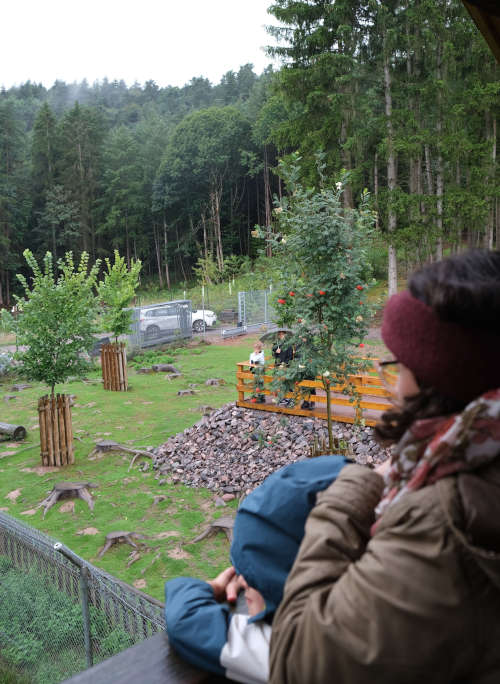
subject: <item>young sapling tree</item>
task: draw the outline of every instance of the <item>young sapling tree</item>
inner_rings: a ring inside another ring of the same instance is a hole
[[[101,363],[104,389],[115,391],[124,391],[128,389],[126,352],[124,343],[119,344],[118,337],[130,332],[132,310],[128,308],[135,295],[139,282],[139,275],[141,268],[141,260],[132,261],[129,268],[124,258],[115,249],[113,265],[106,257],[106,270],[103,278],[99,283],[97,288],[99,301],[104,305],[101,323],[101,329],[106,332],[112,332],[115,338],[115,343],[109,347],[101,347]]]
[[[60,259],[54,264],[52,254],[48,251],[43,259],[43,268],[39,264],[29,249],[22,252],[33,275],[28,279],[22,274],[16,275],[24,290],[24,296],[15,296],[20,314],[16,324],[17,342],[25,350],[17,352],[24,374],[30,379],[48,384],[53,397],[56,384],[64,383],[70,376],[81,376],[89,369],[86,356],[94,343],[94,333],[97,304],[94,293],[99,262],[89,268],[89,255],[84,251],[76,267],[71,251],[67,252],[64,259]]]
[[[318,154],[318,167],[321,183],[318,189],[307,187],[300,180],[300,157],[293,155],[288,161],[280,163],[280,171],[289,193],[276,203],[274,214],[277,225],[272,235],[259,229],[261,236],[271,241],[273,254],[279,259],[281,266],[281,285],[275,301],[279,324],[294,329],[294,335],[289,341],[295,348],[294,358],[289,365],[277,368],[271,386],[280,398],[288,391],[300,394],[299,383],[303,380],[320,379],[326,394],[329,441],[329,448],[333,450],[333,440],[330,399],[330,390],[347,391],[354,402],[357,391],[348,378],[362,371],[366,366],[361,350],[369,321],[369,308],[364,297],[366,286],[364,280],[368,262],[366,252],[374,215],[369,208],[368,195],[364,192],[358,209],[346,209],[342,203],[342,194],[346,177],[339,181],[332,187],[326,182],[322,155]]]
[[[142,264],[140,260],[132,260],[129,269],[124,257],[120,256],[118,250],[114,250],[114,261],[113,265],[108,258],[105,259],[106,269],[104,276],[97,286],[98,298],[105,306],[101,319],[101,327],[104,332],[112,332],[117,344],[120,335],[128,334],[130,328],[132,311],[128,308],[135,296],[139,283],[139,276]]]
[[[29,278],[19,274],[18,278],[24,288],[24,297],[16,297],[19,313],[16,325],[17,341],[22,351],[16,352],[16,357],[20,360],[23,372],[29,379],[44,383],[50,387],[50,396],[39,399],[39,416],[42,465],[65,465],[74,461],[71,416],[68,398],[63,395],[54,396],[56,385],[64,383],[70,376],[82,376],[88,368],[87,355],[94,343],[93,335],[97,304],[94,293],[99,262],[89,268],[89,256],[84,251],[77,266],[70,251],[55,264],[51,253],[47,251],[41,267],[29,249],[23,253],[32,274]]]

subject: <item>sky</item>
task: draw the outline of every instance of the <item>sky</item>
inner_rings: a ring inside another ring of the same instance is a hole
[[[276,24],[276,20],[266,12],[273,0],[133,0],[3,0],[0,11],[2,34],[0,45],[0,86],[9,87],[30,81],[49,87],[58,79],[70,83],[87,79],[89,84],[106,77],[110,80],[122,79],[129,85],[153,80],[160,86],[182,86],[194,77],[202,76],[217,84],[224,73],[250,62],[258,75],[271,61],[262,48],[273,43],[273,38],[265,31],[265,25]]]

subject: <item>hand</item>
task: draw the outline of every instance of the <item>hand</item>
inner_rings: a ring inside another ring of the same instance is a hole
[[[279,346],[276,350],[276,353],[279,354],[281,353],[281,349]]]
[[[226,600],[233,601],[237,599],[228,598],[234,596],[235,589],[234,585],[237,581],[236,571],[232,565],[219,574],[217,577],[210,581],[208,583],[213,589],[216,600],[220,602]]]
[[[232,580],[231,579],[226,588],[226,600],[231,603],[235,603],[240,592],[242,590],[246,589],[248,585],[247,585],[245,581],[241,575],[235,575]]]
[[[374,470],[377,474],[378,473],[383,479],[389,470],[391,465],[391,458],[389,457],[383,462],[377,466]]]

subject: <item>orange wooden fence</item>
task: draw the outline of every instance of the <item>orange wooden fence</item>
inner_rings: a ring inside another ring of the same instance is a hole
[[[271,390],[266,387],[273,379],[272,374],[265,374],[261,376],[264,385],[263,389],[255,389],[255,376],[251,371],[249,362],[238,362],[236,375],[238,396],[237,406],[267,411],[278,412],[295,415],[312,416],[327,419],[327,399],[322,380],[305,380],[299,383],[298,387],[300,394],[295,400],[295,406],[291,407],[278,406]],[[349,376],[349,381],[356,389],[360,397],[359,403],[351,401],[345,385],[335,384],[333,377],[330,392],[331,410],[332,419],[336,421],[350,423],[363,419],[366,425],[371,426],[375,425],[381,414],[391,406],[389,399],[391,395],[383,386],[378,376],[370,375],[369,371],[365,374]],[[304,399],[315,402],[315,409],[303,409],[299,406]],[[265,403],[253,402],[251,395],[265,395]],[[315,388],[317,394],[308,396],[308,388]],[[291,399],[295,395],[290,392],[284,396]],[[272,370],[273,366],[266,366],[266,371]]]

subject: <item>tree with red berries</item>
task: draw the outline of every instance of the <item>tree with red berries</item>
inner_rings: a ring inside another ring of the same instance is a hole
[[[306,187],[300,180],[300,157],[292,155],[289,160],[280,162],[280,173],[286,183],[288,192],[276,205],[274,212],[276,223],[272,236],[260,234],[272,243],[272,250],[281,265],[281,284],[275,305],[280,324],[293,328],[294,334],[290,341],[295,347],[295,357],[288,366],[276,369],[272,385],[280,399],[288,390],[300,395],[299,382],[306,379],[320,379],[326,392],[329,440],[329,448],[333,450],[333,439],[329,390],[344,385],[354,404],[356,400],[356,389],[349,381],[349,376],[357,374],[366,368],[367,363],[360,358],[370,314],[365,298],[365,275],[368,263],[366,250],[374,220],[374,213],[370,210],[368,193],[363,193],[358,210],[343,207],[342,195],[347,177],[345,176],[332,187],[328,185],[324,173],[323,155],[318,154],[317,161],[321,183],[319,188]]]

